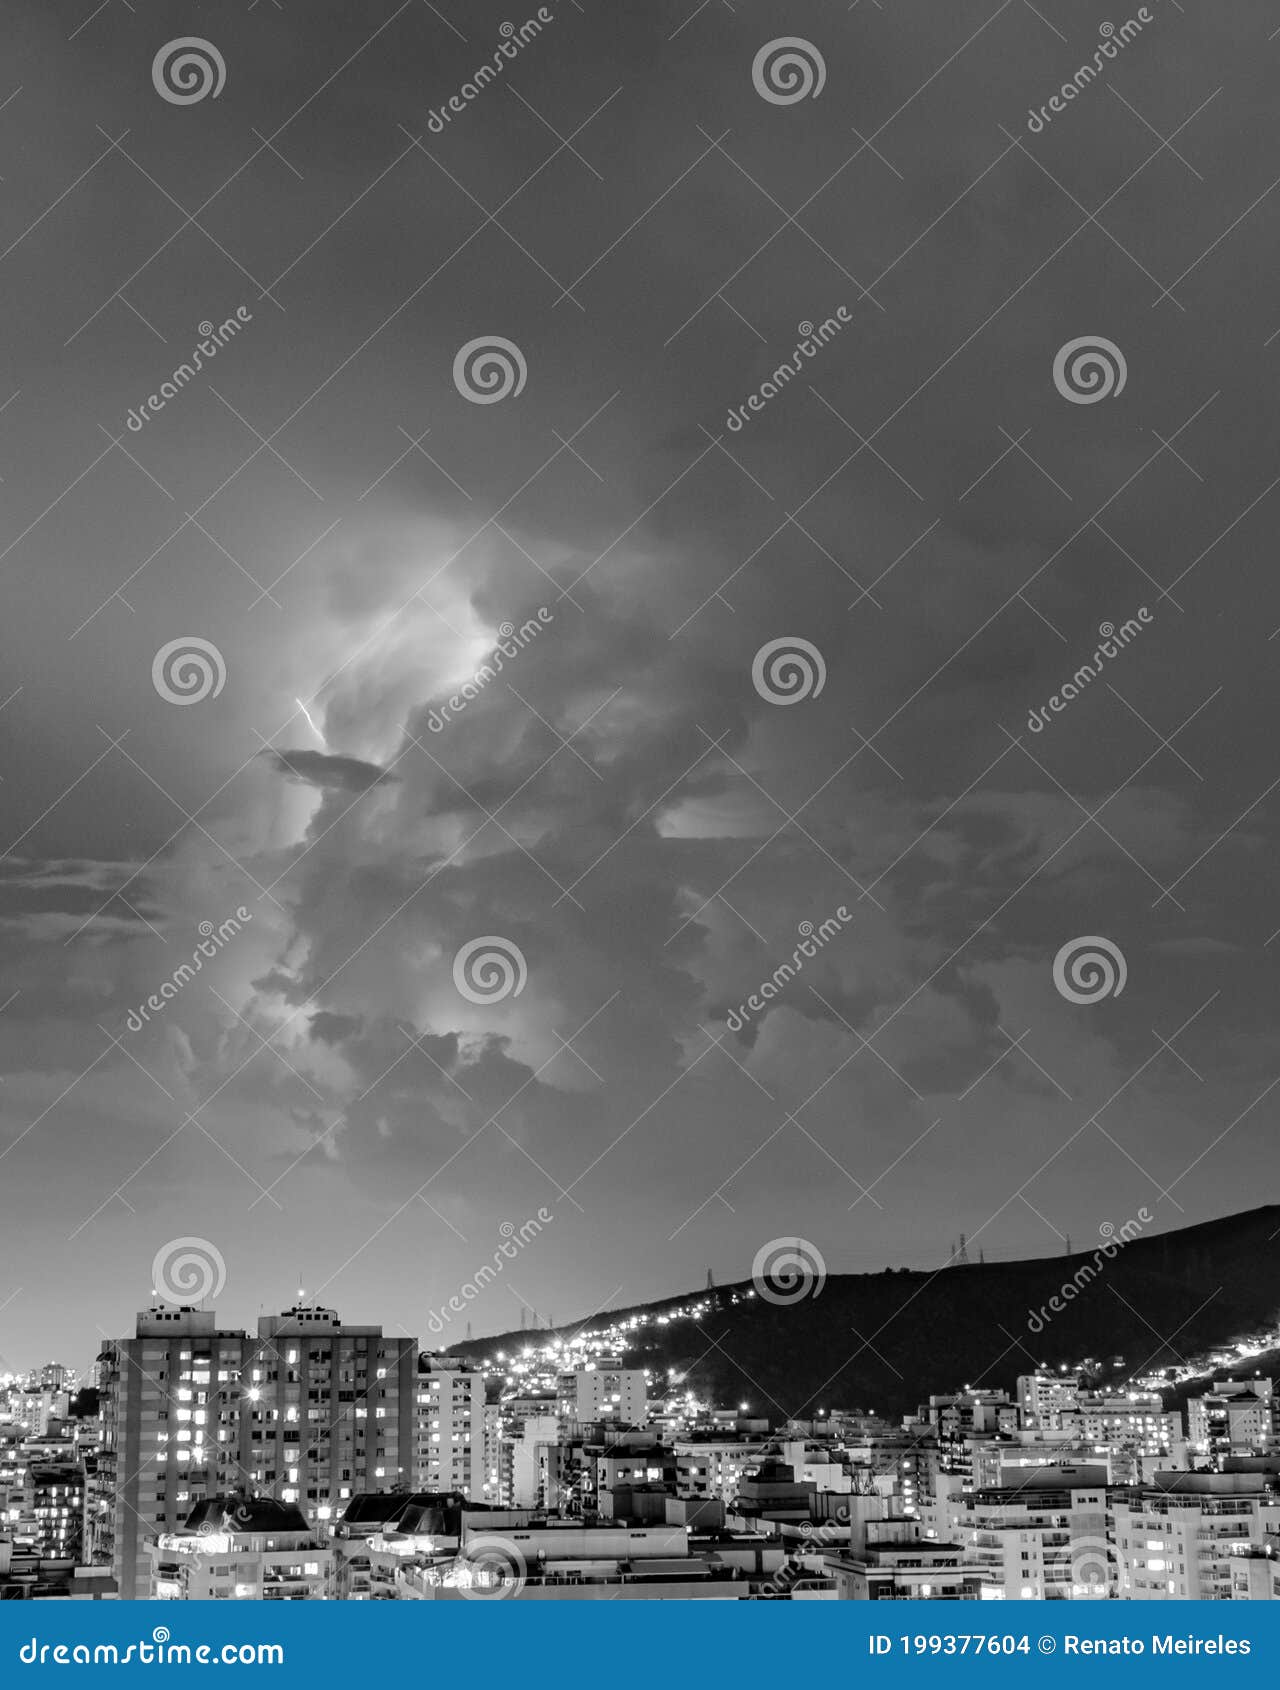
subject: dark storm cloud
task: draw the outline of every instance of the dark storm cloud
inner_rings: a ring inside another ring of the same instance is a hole
[[[78,927],[105,904],[110,903],[122,877],[119,863],[72,860],[28,862],[12,856],[0,864],[0,921],[66,917]],[[148,917],[155,919],[161,912],[151,903],[152,891],[143,882],[135,884],[131,902],[114,901],[110,912],[114,921],[144,925]]]
[[[365,791],[374,786],[398,778],[384,770],[357,758],[305,750],[273,750],[263,754],[279,772],[321,789],[351,792]]]
[[[282,970],[274,969],[250,982],[255,992],[278,996],[293,1007],[304,1005],[307,1001],[308,995],[305,985]]]
[[[338,1015],[331,1012],[320,1011],[309,1017],[308,1025],[311,1038],[335,1046],[359,1032],[363,1024],[359,1017]]]

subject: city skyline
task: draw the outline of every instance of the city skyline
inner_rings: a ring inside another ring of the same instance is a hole
[[[179,1600],[362,1600],[716,1596],[755,1600],[1280,1600],[1280,1398],[1253,1360],[1280,1355],[1280,1328],[1266,1328],[1177,1369],[1120,1380],[1098,1361],[1020,1371],[1011,1384],[932,1392],[900,1418],[833,1403],[804,1418],[718,1402],[680,1376],[626,1363],[634,1319],[472,1363],[420,1353],[415,1343],[307,1306],[260,1319],[256,1336],[220,1326],[212,1312],[159,1306],[138,1316],[135,1336],[105,1343],[93,1373],[102,1403],[91,1419],[71,1411],[72,1377],[50,1364],[29,1380],[0,1382],[0,1594]],[[816,1277],[798,1286],[780,1257],[744,1293],[789,1310],[824,1289]],[[689,1322],[744,1300],[737,1290],[709,1290],[671,1318]],[[1195,1378],[1185,1403],[1167,1393]]]

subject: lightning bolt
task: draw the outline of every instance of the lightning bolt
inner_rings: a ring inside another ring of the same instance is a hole
[[[328,745],[324,735],[312,717],[306,706],[299,698],[295,698],[298,707],[312,730],[323,745]]]

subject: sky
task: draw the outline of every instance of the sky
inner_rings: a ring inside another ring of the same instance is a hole
[[[189,1238],[227,1325],[306,1297],[414,1336],[532,1216],[551,1216],[436,1342],[511,1329],[525,1307],[560,1322],[749,1273],[762,1247],[803,1237],[835,1273],[942,1264],[961,1235],[994,1259],[1085,1249],[1145,1209],[1154,1232],[1277,1201],[1277,697],[1277,126],[1272,8],[1154,0],[1122,43],[1123,15],[1075,0],[561,3],[525,13],[457,0],[258,0],[250,6],[15,0],[0,102],[0,818],[0,1359],[87,1365],[102,1337],[122,1335]],[[184,82],[162,75],[184,37],[216,49]],[[1108,638],[1123,627],[1075,698],[1061,690]],[[1103,940],[1101,974],[1063,973]]]

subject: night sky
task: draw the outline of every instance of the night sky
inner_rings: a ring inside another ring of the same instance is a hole
[[[447,0],[255,0],[221,5],[12,0],[0,98],[0,817],[0,1357],[82,1365],[149,1300],[156,1252],[191,1235],[220,1252],[227,1325],[307,1296],[411,1334],[540,1207],[555,1217],[471,1308],[476,1335],[518,1326],[522,1303],[560,1321],[748,1273],[768,1240],[803,1236],[833,1273],[941,1263],[961,1232],[993,1259],[1085,1249],[1146,1207],[1160,1230],[1276,1201],[1280,591],[1273,536],[1280,497],[1280,136],[1274,6],[1150,0],[1149,21],[1120,46],[1127,10],[1068,0],[557,2],[523,44],[500,33],[538,12]],[[1104,938],[1124,958],[1124,991],[1081,1004],[1054,984],[1054,958],[1078,937]],[[152,64],[184,36],[218,49],[205,98],[163,96]],[[781,36],[808,43],[811,96],[761,95],[756,55]],[[460,991],[454,959],[475,938],[501,939],[518,992]],[[210,646],[208,696],[172,703],[152,673],[162,649]],[[1112,344],[1106,393],[1063,393],[1054,358],[1074,340]],[[836,922],[758,1013],[733,1014],[823,922]],[[461,709],[440,714],[504,636],[538,625]],[[196,952],[208,922],[216,954],[144,1020],[134,1012]],[[1027,122],[1110,39],[1116,53],[1035,131]],[[1128,621],[1138,630],[1072,700],[1060,689]],[[498,348],[473,398],[458,354],[474,341]],[[175,387],[208,328],[233,321],[221,345]],[[798,666],[755,663],[775,640],[799,651]]]

